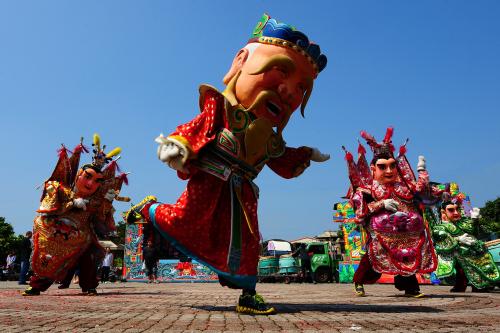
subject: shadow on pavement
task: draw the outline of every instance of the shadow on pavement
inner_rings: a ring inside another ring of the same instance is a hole
[[[363,313],[367,312],[380,313],[432,313],[443,312],[443,310],[437,308],[425,306],[397,305],[383,305],[375,304],[371,305],[357,304],[317,304],[277,303],[271,303],[276,309],[278,313],[294,313],[311,311],[312,312],[358,312]],[[193,306],[193,308],[209,311],[228,311],[235,312],[235,306]]]
[[[139,295],[166,295],[164,296],[173,295],[179,295],[179,293],[175,292],[154,291],[148,292],[119,291],[102,291],[98,290],[98,296],[89,296],[80,292],[71,293],[57,294],[46,294],[42,293],[41,296],[44,297],[72,297],[76,296],[89,297],[109,296],[113,296],[120,295],[118,296]],[[38,297],[40,296],[35,296]]]
[[[462,298],[466,298],[475,297],[475,295],[469,294],[459,293],[455,293],[453,294],[425,294],[425,298],[421,298],[422,300],[429,299],[449,299]],[[383,297],[398,298],[402,298],[407,299],[409,298],[402,294],[400,295],[385,296]]]

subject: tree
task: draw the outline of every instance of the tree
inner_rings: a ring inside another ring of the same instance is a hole
[[[0,264],[4,265],[4,261],[9,252],[13,250],[17,250],[22,238],[16,236],[13,227],[7,222],[6,222],[4,217],[0,217]]]
[[[487,201],[484,207],[481,208],[480,228],[487,233],[495,233],[500,234],[500,197],[499,197],[492,201]]]
[[[113,242],[118,245],[121,244],[122,246],[125,242],[126,223],[123,221],[119,221],[116,227],[117,236],[110,237]]]

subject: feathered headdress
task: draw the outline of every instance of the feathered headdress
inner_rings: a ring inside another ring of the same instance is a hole
[[[93,168],[102,171],[103,167],[111,161],[113,157],[118,155],[121,151],[120,147],[115,148],[108,153],[103,152],[107,146],[103,145],[101,149],[101,143],[100,136],[96,133],[93,137],[93,152],[94,156],[92,158],[92,162],[91,164]]]
[[[365,131],[361,131],[361,136],[365,139],[367,143],[370,147],[373,153],[373,159],[383,158],[394,157],[394,147],[392,143],[392,137],[394,130],[392,127],[388,127],[384,138],[382,142],[377,142],[374,137]]]
[[[405,156],[407,140],[405,142],[399,149],[399,155],[395,158],[394,154],[395,149],[392,143],[392,136],[394,132],[394,128],[388,127],[383,142],[377,142],[375,138],[365,131],[361,131],[361,135],[370,147],[373,153],[373,157],[372,161],[382,158],[394,158],[397,160],[399,177],[403,180],[412,188],[414,187],[415,176]],[[363,187],[367,188],[371,186],[373,180],[370,168],[366,158],[366,150],[362,144],[358,141],[358,157],[356,162],[353,156],[343,145],[342,147],[345,153],[345,158],[347,163],[349,176],[351,183],[351,188],[346,197],[350,197],[354,190],[359,187]]]

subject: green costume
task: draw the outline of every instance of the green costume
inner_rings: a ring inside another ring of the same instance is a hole
[[[457,264],[461,266],[470,284],[479,289],[491,287],[500,281],[500,273],[491,255],[488,251],[483,242],[474,237],[476,220],[462,216],[462,218],[454,223],[442,221],[441,223],[433,226],[432,231],[435,249],[439,257],[439,264],[436,272],[437,278],[445,278],[455,274]]]

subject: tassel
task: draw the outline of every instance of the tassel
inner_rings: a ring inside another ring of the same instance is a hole
[[[345,157],[346,161],[353,161],[353,157],[351,153],[346,150],[345,146],[342,146],[342,150],[343,149],[345,153]]]
[[[388,127],[386,131],[386,132],[383,142],[388,143],[392,142],[391,141],[394,130],[394,128],[392,127]]]
[[[399,151],[399,156],[404,156],[402,155],[406,154],[407,150],[406,146],[409,140],[408,137],[403,144],[404,145],[400,146]]]
[[[123,173],[118,176],[120,180],[122,180],[127,186],[128,184],[128,180],[127,173]]]
[[[82,151],[86,153],[89,153],[89,151],[87,147],[86,147],[82,144],[78,144],[74,149],[73,154],[77,153],[81,153]]]
[[[401,156],[405,155],[407,151],[406,146],[407,145],[404,145],[400,147],[399,150],[399,156]]]

